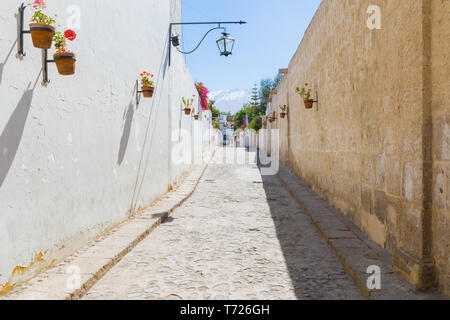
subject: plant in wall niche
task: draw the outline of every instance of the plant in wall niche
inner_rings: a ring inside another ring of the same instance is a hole
[[[142,92],[144,97],[147,98],[151,98],[153,95],[155,87],[154,86],[154,81],[152,80],[154,77],[154,75],[145,71],[140,74],[140,79],[142,87]]]
[[[182,97],[182,101],[185,107],[183,110],[184,110],[186,115],[190,115],[191,113],[191,106],[193,105],[196,95],[193,95],[191,99],[187,99],[184,97]]]
[[[42,0],[34,0],[33,2],[28,4],[33,10],[33,15],[31,21],[32,23],[29,24],[30,28],[30,32],[32,39],[34,47],[44,49],[50,49],[52,45],[52,41],[55,34],[56,29],[53,25],[55,24],[55,19],[45,14],[43,10],[47,8],[46,3]]]
[[[313,106],[314,101],[315,100],[311,99],[311,90],[312,89],[308,88],[309,83],[305,83],[305,87],[302,87],[301,90],[298,86],[296,89],[296,92],[303,98],[306,110],[307,109],[311,109]]]
[[[283,118],[285,118],[286,115],[287,105],[283,105],[283,106],[280,105],[279,107],[281,111],[280,113],[280,117]]]
[[[67,50],[66,45],[67,47],[67,40],[72,41],[76,39],[77,35],[73,30],[68,29],[64,33],[56,32],[54,39],[54,45],[56,49],[56,53],[53,55],[55,63],[57,67],[58,71],[61,75],[74,75],[75,71],[76,58],[74,53]]]
[[[195,85],[199,94],[201,106],[203,111],[208,110],[209,110],[208,96],[209,90],[205,87],[203,83],[199,82],[201,83],[196,83]]]

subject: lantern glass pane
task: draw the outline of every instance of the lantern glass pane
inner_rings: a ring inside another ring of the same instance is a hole
[[[225,50],[225,41],[223,37],[217,41],[217,44],[220,51],[222,54]]]
[[[226,46],[226,51],[230,53],[232,53],[234,45],[235,40],[231,38],[227,38],[225,41],[226,43],[225,48]]]

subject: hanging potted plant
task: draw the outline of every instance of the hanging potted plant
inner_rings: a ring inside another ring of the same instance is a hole
[[[308,87],[308,83],[305,83],[305,87],[302,87],[301,89],[298,87],[296,88],[296,92],[303,98],[305,107],[307,109],[311,109],[313,106],[314,101],[315,100],[311,99],[311,90],[310,88],[306,88]]]
[[[145,98],[149,98],[153,97],[155,87],[154,86],[154,81],[150,79],[154,79],[154,75],[145,71],[140,74],[141,79],[142,91],[143,95]]]
[[[280,113],[280,117],[282,118],[285,118],[286,115],[287,105],[283,105],[282,107],[281,105],[279,106],[281,111]]]
[[[199,118],[199,112],[196,113],[195,108],[194,108],[192,112],[194,116],[194,120],[198,120]]]
[[[33,42],[34,47],[42,49],[51,49],[52,43],[56,30],[53,24],[55,24],[55,19],[52,18],[46,15],[43,11],[46,7],[45,1],[41,0],[34,0],[34,2],[29,4],[31,7],[34,13],[31,20],[33,22],[29,24],[31,37]]]
[[[78,36],[74,31],[69,29],[64,32],[64,34],[57,32],[54,38],[54,44],[57,52],[53,55],[55,63],[57,67],[58,71],[61,75],[74,75],[75,71],[76,58],[74,52],[67,51],[66,47],[67,43],[66,40],[72,41]]]
[[[183,97],[182,100],[183,103],[185,107],[183,110],[185,111],[185,115],[190,115],[191,113],[191,107],[194,102],[194,99],[196,95],[193,95],[191,99],[187,99]]]
[[[274,122],[276,118],[275,111],[273,111],[270,118],[269,117],[269,122],[272,123]]]

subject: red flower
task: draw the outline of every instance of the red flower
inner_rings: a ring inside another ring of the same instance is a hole
[[[44,0],[35,0],[33,4],[33,8],[36,9],[44,9],[46,8],[46,4],[45,4]]]
[[[74,30],[69,29],[65,31],[64,34],[67,39],[71,41],[76,40],[74,39],[78,36],[77,35]]]

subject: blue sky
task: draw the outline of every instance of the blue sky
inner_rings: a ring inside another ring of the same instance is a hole
[[[185,58],[195,81],[202,81],[210,90],[251,89],[255,83],[263,78],[275,76],[279,68],[287,67],[321,1],[322,0],[278,0],[274,1],[264,0],[183,0],[183,22],[212,21],[236,21],[243,20],[249,22],[245,25],[232,25],[226,26],[231,36],[236,39],[233,55],[227,58],[220,57],[216,42],[221,36],[221,30],[211,32],[197,51]],[[184,26],[182,44],[186,52],[192,50],[201,39],[204,33],[214,26]]]

